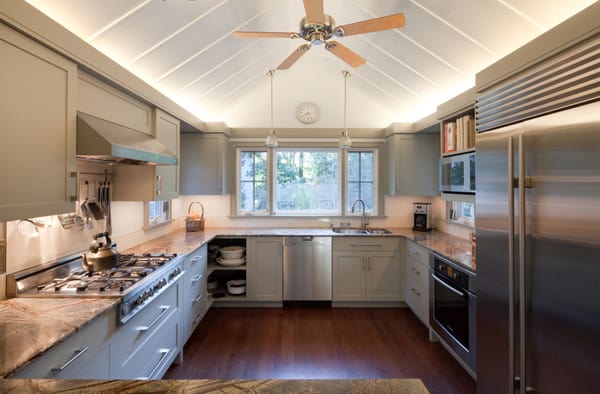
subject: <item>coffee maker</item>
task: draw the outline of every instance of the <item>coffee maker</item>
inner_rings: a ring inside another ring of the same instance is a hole
[[[427,202],[413,202],[413,207],[414,223],[412,229],[418,231],[431,231],[431,212],[430,214],[431,207],[431,203]]]

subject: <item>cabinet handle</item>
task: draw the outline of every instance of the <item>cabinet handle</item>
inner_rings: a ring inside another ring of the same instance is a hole
[[[157,178],[157,189],[156,194],[159,195],[161,194],[162,186],[162,176],[159,175],[155,178]]]
[[[166,356],[170,353],[170,349],[161,349],[158,351],[162,354],[158,362],[155,366],[150,373],[148,377],[143,377],[137,379],[139,380],[149,380],[156,372],[162,363]]]
[[[420,271],[416,269],[413,267],[411,267],[411,269],[415,274],[420,275]]]
[[[418,292],[415,288],[411,288],[411,290],[415,295],[420,296],[420,292]]]
[[[409,252],[414,255],[419,256],[420,254],[417,250],[413,248],[409,248]]]
[[[380,243],[351,243],[351,246],[354,247],[381,247],[384,246]]]
[[[193,322],[193,326],[195,326],[201,321],[202,317],[199,313]]]
[[[72,357],[67,361],[59,367],[52,368],[52,372],[60,372],[64,370],[65,369],[78,358],[90,349],[87,346],[83,348],[75,351]]]
[[[198,275],[197,275],[191,279],[191,283],[193,284],[200,281],[202,277],[202,275],[200,274]]]
[[[202,255],[198,255],[200,256],[196,256],[191,259],[191,263],[194,264],[198,263],[203,257]]]
[[[156,318],[147,326],[142,326],[137,328],[138,331],[142,331],[144,332],[150,330],[162,317],[170,308],[170,306],[161,306],[160,310],[162,310]]]
[[[199,294],[192,302],[192,304],[195,304],[199,302],[202,298],[202,294]]]

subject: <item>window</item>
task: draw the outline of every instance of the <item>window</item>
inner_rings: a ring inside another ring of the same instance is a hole
[[[348,151],[347,155],[346,196],[346,212],[350,212],[353,202],[358,199],[364,200],[365,205],[365,211],[369,213],[374,212],[375,202],[374,196],[375,194],[375,153],[371,150],[367,151]]]
[[[276,214],[287,214],[304,215],[308,214],[331,215],[339,214],[340,210],[339,197],[339,150],[294,150],[278,149],[275,154],[276,160],[274,179],[275,183],[274,197],[275,205],[274,210]]]
[[[452,222],[466,225],[471,227],[474,225],[475,209],[475,203],[470,201],[453,200],[455,201],[448,201],[447,204],[448,213],[447,215],[448,219]]]
[[[268,171],[267,151],[241,151],[239,155],[239,180],[239,211],[247,213],[267,212],[267,193]]]
[[[254,148],[237,148],[237,214],[243,215],[312,216],[342,216],[350,214],[352,203],[359,198],[365,202],[366,212],[371,215],[378,215],[377,148],[354,149],[341,151],[336,147],[293,148],[281,147],[276,149]]]
[[[171,221],[171,200],[158,200],[156,201],[150,201],[146,203],[146,207],[145,228],[150,228],[159,225],[167,223]]]

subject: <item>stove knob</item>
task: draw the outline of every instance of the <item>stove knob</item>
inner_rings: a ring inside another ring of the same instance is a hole
[[[139,295],[136,299],[135,303],[138,305],[141,305],[142,304],[144,300],[142,296],[143,295]]]
[[[461,277],[460,273],[455,271],[454,273],[453,271],[453,277],[455,280],[459,280]]]
[[[158,290],[162,288],[163,287],[162,282],[163,281],[159,281],[155,284],[154,289],[157,290]]]
[[[150,288],[148,291],[149,295],[149,297],[153,296],[154,294],[155,289],[154,288]]]
[[[161,282],[163,287],[164,286],[168,283],[167,282],[166,278],[163,278]]]
[[[146,290],[144,291],[142,296],[144,301],[148,299],[149,295],[149,294],[148,290]]]

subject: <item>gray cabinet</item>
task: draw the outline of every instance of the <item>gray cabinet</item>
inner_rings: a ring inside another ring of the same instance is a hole
[[[392,134],[387,140],[387,160],[388,164],[387,185],[387,195],[434,196],[439,195],[438,179],[440,143],[438,134],[404,133],[406,134]]]
[[[283,245],[283,241],[281,237],[252,237],[247,239],[246,261],[247,269],[247,299],[253,301],[277,301],[281,302],[283,298],[283,256],[282,251]]]
[[[185,258],[184,265],[185,275],[182,280],[182,299],[183,341],[183,345],[187,341],[206,313],[209,307],[207,295],[207,245],[205,244],[192,252]]]
[[[0,170],[0,182],[2,190],[0,194],[0,222],[24,218],[50,215],[74,211],[76,194],[76,176],[75,169],[77,68],[75,64],[0,23],[0,136],[0,156],[4,165]]]
[[[334,237],[332,242],[333,256],[333,292],[332,297],[333,301],[342,301],[359,302],[370,301],[393,302],[402,301],[404,294],[403,289],[404,281],[400,254],[401,246],[399,238],[369,237]]]
[[[228,144],[227,137],[223,134],[183,133],[181,136],[180,171],[181,175],[180,182],[180,191],[182,195],[218,195],[228,193],[227,180]]]
[[[410,240],[405,240],[404,258],[405,277],[405,301],[418,318],[429,328],[429,253],[427,249]]]

